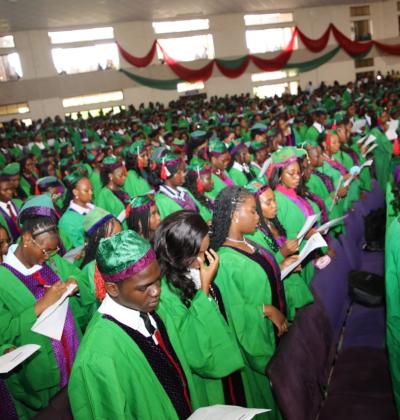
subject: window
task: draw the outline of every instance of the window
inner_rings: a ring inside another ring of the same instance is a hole
[[[113,92],[102,93],[96,94],[88,95],[73,97],[66,98],[62,100],[63,107],[73,107],[92,104],[123,100],[123,91],[115,91]]]
[[[369,40],[371,39],[371,35],[370,20],[356,20],[352,22],[352,26],[354,35],[354,39],[357,41],[362,41]]]
[[[270,72],[256,73],[251,75],[251,78],[252,82],[259,82],[275,80],[288,78],[289,77],[294,77],[298,74],[297,70],[290,70],[286,71],[278,71]]]
[[[204,35],[200,35],[187,37],[160,39],[158,41],[167,54],[178,61],[190,61],[202,59],[214,59],[214,50],[213,37],[209,33]],[[161,49],[157,48],[158,58],[162,60],[163,56]]]
[[[370,15],[370,9],[369,5],[365,5],[363,6],[356,6],[350,7],[350,15],[351,17],[366,16]]]
[[[90,114],[91,117],[98,117],[101,113],[106,114],[110,113],[110,112],[114,115],[119,114],[121,111],[126,109],[126,107],[122,105],[118,105],[120,106],[108,107],[100,109],[95,109],[83,111],[79,111],[70,113],[66,113],[65,116],[75,120],[79,118],[88,119]],[[80,117],[77,117],[79,113]]]
[[[17,80],[23,76],[22,69],[20,60],[18,52],[5,55],[0,55],[0,81],[8,81]]]
[[[356,60],[354,61],[355,65],[355,68],[371,67],[374,66],[374,58],[370,57],[372,58],[367,58]]]
[[[6,35],[8,36],[4,36],[0,37],[0,48],[13,48],[15,47],[14,38],[12,35]]]
[[[367,72],[362,72],[356,73],[356,80],[367,80],[365,79],[373,80],[375,77],[374,71],[365,71]]]
[[[22,103],[11,104],[5,105],[0,105],[0,116],[19,114],[24,114],[29,112],[30,110],[28,104],[29,103],[24,102]]]
[[[209,30],[209,19],[193,19],[191,20],[170,21],[158,22],[153,22],[152,25],[155,33],[158,34],[195,31],[200,30]]]
[[[288,82],[277,84],[265,85],[253,87],[253,91],[254,95],[261,98],[268,97],[273,97],[276,95],[280,97],[284,94],[288,94],[297,95],[299,82],[297,81],[293,82]]]
[[[28,127],[32,125],[32,119],[22,119],[22,121],[26,127]]]
[[[293,13],[270,13],[268,14],[262,14],[244,15],[245,26],[261,25],[276,24],[289,22],[293,22]]]
[[[105,27],[103,28],[97,28],[76,30],[49,32],[48,34],[50,38],[52,44],[56,44],[69,43],[88,41],[114,39],[114,31],[112,27]]]
[[[114,69],[119,67],[119,58],[118,49],[115,43],[107,43],[90,46],[70,48],[55,48],[51,50],[54,65],[59,74],[72,74],[92,71]]]
[[[178,83],[177,86],[177,91],[178,93],[182,93],[191,91],[204,89],[205,86],[203,82],[199,82],[193,83],[184,82],[182,83]]]
[[[292,36],[292,27],[287,27],[283,28],[274,28],[258,30],[246,30],[246,43],[250,53],[253,54],[259,53],[272,52],[281,50],[285,48],[289,42]],[[296,40],[294,48],[297,49],[297,40]]]

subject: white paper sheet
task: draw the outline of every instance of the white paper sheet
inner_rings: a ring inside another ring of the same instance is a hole
[[[399,122],[400,121],[391,119],[391,120],[388,121],[388,129],[386,132],[386,136],[387,136],[389,140],[394,140],[398,137],[397,134],[397,130],[399,126]]]
[[[377,144],[373,144],[363,155],[364,157],[370,153],[377,147],[379,146]]]
[[[316,231],[317,232],[322,234],[326,234],[329,230],[332,227],[338,224],[347,217],[348,217],[348,215],[344,215],[344,216],[339,217],[331,220],[317,228]]]
[[[358,174],[352,174],[348,179],[343,182],[343,187],[346,188],[350,185],[352,181],[356,178]]]
[[[370,167],[372,165],[373,161],[373,159],[370,159],[366,161],[361,165],[360,170],[360,171],[366,167]]]
[[[251,420],[255,415],[270,411],[270,409],[263,409],[245,408],[237,406],[227,405],[213,405],[215,406],[204,407],[197,409],[187,420]]]
[[[369,135],[367,139],[364,143],[363,146],[367,146],[374,142],[375,142],[376,138],[374,135]]]
[[[83,250],[84,246],[83,245],[72,249],[65,254],[64,254],[63,258],[69,262],[72,263],[75,261],[75,257]]]
[[[336,203],[336,202],[338,198],[338,193],[342,185],[343,181],[343,176],[340,176],[335,192],[330,209],[328,210],[331,211]]]
[[[264,163],[262,167],[258,176],[258,178],[262,178],[264,176],[272,162],[272,158],[270,156]]]
[[[297,240],[298,238],[299,244],[300,244],[302,240],[309,230],[310,230],[317,220],[320,214],[321,213],[317,213],[307,217],[307,218],[302,228],[296,237]]]
[[[74,284],[70,284],[67,289],[64,293],[59,300],[49,307],[41,314],[32,327],[31,330],[35,332],[49,337],[59,341],[61,338],[66,318],[68,307],[68,296],[74,291],[77,286]]]
[[[40,348],[42,346],[35,344],[28,344],[17,348],[0,357],[0,374],[4,374],[9,372],[17,366],[23,362]]]
[[[306,244],[299,254],[299,258],[293,263],[281,271],[281,281],[300,264],[310,253],[316,249],[327,246],[326,242],[320,233],[314,233],[311,237],[306,243]]]
[[[354,133],[358,133],[362,132],[363,128],[365,127],[367,122],[366,121],[365,119],[357,119],[359,120],[355,120],[352,126],[352,128],[351,132]]]
[[[357,142],[358,145],[361,145],[368,137],[368,135],[364,135],[366,136],[361,137]]]

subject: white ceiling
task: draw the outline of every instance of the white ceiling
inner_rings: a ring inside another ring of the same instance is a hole
[[[252,12],[259,12],[271,10],[279,10],[328,5],[361,3],[363,0],[191,0],[187,1],[177,0],[0,0],[0,34],[14,31],[53,28],[68,28],[78,26],[86,26],[138,20],[154,20],[216,15],[229,13]]]

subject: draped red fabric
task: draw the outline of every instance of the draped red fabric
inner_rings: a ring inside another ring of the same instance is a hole
[[[158,44],[164,56],[164,61],[179,78],[191,83],[199,82],[200,81],[205,82],[210,78],[212,73],[215,60],[212,60],[207,64],[203,67],[199,69],[191,69],[184,66],[180,64],[166,53],[164,49]]]
[[[153,60],[154,56],[156,52],[157,45],[157,41],[155,40],[152,45],[148,53],[143,57],[136,57],[132,55],[125,50],[121,46],[117,41],[117,44],[118,48],[121,55],[127,62],[136,67],[147,67]]]
[[[377,41],[374,41],[374,45],[380,50],[385,53],[391,55],[400,55],[400,44],[394,45],[384,44]]]
[[[247,56],[241,65],[236,68],[231,68],[225,67],[217,60],[215,60],[215,63],[220,72],[226,77],[231,78],[236,78],[242,75],[246,70],[250,62],[250,56]]]
[[[348,54],[352,56],[362,54],[367,52],[373,45],[373,41],[362,42],[352,41],[341,32],[331,23],[331,28],[333,35],[338,43]]]
[[[308,37],[302,32],[297,28],[299,38],[302,43],[308,50],[316,53],[321,51],[324,50],[327,45],[329,38],[331,30],[331,26],[330,24],[324,33],[320,38],[316,39],[312,39]]]
[[[257,57],[253,55],[250,55],[250,58],[257,67],[266,72],[271,71],[277,71],[282,69],[288,62],[293,52],[294,47],[296,38],[298,33],[297,27],[295,27],[290,40],[286,47],[278,56],[273,59],[264,59]]]

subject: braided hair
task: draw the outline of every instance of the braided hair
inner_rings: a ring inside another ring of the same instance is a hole
[[[128,229],[133,230],[142,236],[149,241],[151,240],[151,232],[149,228],[149,223],[150,217],[151,207],[147,207],[141,210],[134,209],[136,210],[130,210],[127,220]],[[152,204],[155,205],[155,202]]]
[[[197,201],[198,201],[203,205],[208,208],[210,208],[211,203],[210,202],[205,195],[199,192],[197,188],[197,180],[199,175],[195,172],[190,172],[190,171],[186,174],[184,187],[185,187],[190,191]]]
[[[58,235],[57,220],[56,216],[28,216],[24,219],[22,214],[21,220],[22,228],[22,233],[29,232],[33,237],[38,236],[44,233],[48,233]]]
[[[166,277],[167,282],[178,289],[181,301],[189,308],[193,298],[197,290],[192,280],[189,275],[189,267],[195,260],[200,251],[201,243],[208,233],[208,226],[198,213],[187,210],[183,210],[174,213],[165,218],[156,230],[154,240],[154,247],[161,270],[162,275]]]
[[[247,197],[252,196],[252,194],[244,187],[235,186],[233,187],[228,187],[224,189],[219,193],[215,202],[214,201],[212,224],[212,229],[210,237],[210,247],[216,251],[220,248],[225,241],[229,231],[231,224],[233,212],[237,209],[239,205],[243,203]]]

